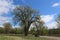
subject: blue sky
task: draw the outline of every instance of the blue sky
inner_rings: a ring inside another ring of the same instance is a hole
[[[9,23],[13,24],[12,21],[13,23],[12,19],[13,15],[12,17],[12,11],[16,6],[17,5],[28,5],[37,10],[40,12],[42,20],[44,21],[46,26],[49,28],[56,28],[56,24],[57,24],[55,21],[55,19],[58,13],[59,15],[60,11],[60,0],[0,0],[0,26],[4,26],[2,25],[6,22],[11,22]],[[17,24],[16,26],[18,26]]]

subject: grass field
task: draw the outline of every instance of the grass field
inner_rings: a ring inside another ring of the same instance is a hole
[[[9,35],[0,35],[0,40],[51,40],[53,39],[49,39],[40,37],[35,37],[30,35],[26,37],[24,36],[22,36],[18,35],[20,36],[12,35],[7,36]]]

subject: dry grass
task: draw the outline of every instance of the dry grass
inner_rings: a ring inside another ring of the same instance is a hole
[[[20,35],[22,36],[18,35],[18,36],[13,35],[15,36],[10,35],[12,36],[2,35],[0,36],[0,40],[53,40],[51,39],[39,37],[35,37],[31,35],[25,36],[27,37]]]

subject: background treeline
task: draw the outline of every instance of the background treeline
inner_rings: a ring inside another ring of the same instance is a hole
[[[22,28],[18,27],[20,28],[13,28],[10,23],[4,23],[4,27],[0,27],[0,34],[23,34],[24,33]],[[60,28],[57,28],[53,29],[55,28],[51,29],[46,28],[48,27],[43,26],[42,28],[41,26],[40,32],[39,30],[40,35],[44,35],[51,36],[60,36]],[[27,32],[30,34],[34,35],[38,32],[36,32],[34,26],[33,29],[32,27],[30,31]]]
[[[23,30],[20,28],[13,28],[11,24],[8,22],[7,22],[3,24],[4,26],[5,27],[0,27],[0,34],[23,34]]]
[[[56,28],[58,29],[49,29],[48,31],[48,35],[51,36],[60,36],[60,29]]]
[[[1,27],[0,28],[0,34],[23,34],[23,30],[19,28],[12,28],[8,30],[6,29],[5,31],[5,28]]]

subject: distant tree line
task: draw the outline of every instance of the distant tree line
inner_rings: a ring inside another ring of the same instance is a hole
[[[51,36],[60,36],[60,29],[49,29],[48,31],[48,35]]]
[[[8,22],[3,24],[4,26],[5,27],[0,27],[0,34],[23,34],[23,30],[20,28],[13,28],[11,24]]]
[[[39,35],[43,35],[54,36],[60,36],[60,28],[52,29],[48,29],[47,27],[43,26],[42,25],[39,31],[38,32],[40,33],[37,33],[36,28],[34,27],[30,29],[32,30],[28,31],[28,34],[36,35],[36,33],[39,34]],[[10,23],[4,23],[4,27],[0,27],[0,34],[24,34],[24,32],[22,28],[13,28]]]

